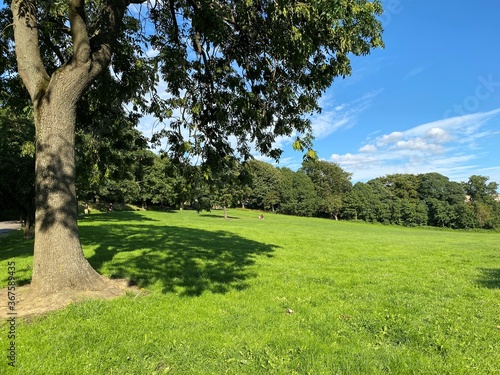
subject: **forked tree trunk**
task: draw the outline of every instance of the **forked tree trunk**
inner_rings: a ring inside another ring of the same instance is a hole
[[[49,91],[50,97],[45,96],[35,110],[36,136],[36,204],[35,237],[32,285],[32,290],[41,295],[69,288],[73,290],[90,290],[103,288],[104,280],[90,265],[84,256],[80,243],[77,226],[77,203],[75,187],[75,167],[74,144],[75,111],[76,101],[71,100],[70,88],[55,84]]]
[[[42,295],[67,289],[76,290],[99,290],[106,286],[105,280],[90,265],[83,254],[78,234],[77,223],[77,204],[75,188],[75,169],[74,146],[76,103],[91,83],[110,63],[113,45],[126,8],[131,1],[111,1],[102,7],[103,28],[92,36],[88,34],[84,0],[67,0],[73,56],[49,76],[40,52],[37,4],[36,0],[12,0],[11,5],[18,72],[29,93],[34,107],[36,134],[36,200],[35,239],[32,284],[32,290],[35,294]]]

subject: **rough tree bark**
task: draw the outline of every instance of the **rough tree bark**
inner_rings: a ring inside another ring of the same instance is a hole
[[[39,296],[67,289],[79,291],[84,290],[98,290],[105,287],[105,279],[94,270],[84,256],[79,240],[77,224],[77,203],[75,187],[75,166],[74,147],[76,104],[92,81],[109,65],[117,27],[129,2],[117,1],[107,8],[107,30],[90,42],[85,21],[84,0],[72,0],[68,1],[71,33],[73,45],[73,56],[49,77],[40,56],[35,1],[25,0],[12,0],[11,7],[14,19],[14,31],[16,54],[19,74],[29,93],[34,107],[36,134],[36,202],[34,260],[32,282],[32,291]]]
[[[90,265],[83,255],[79,239],[77,225],[77,206],[75,182],[74,130],[76,108],[75,95],[71,79],[73,75],[64,69],[52,78],[50,88],[42,97],[35,111],[36,137],[36,207],[34,256],[32,288],[43,294],[62,289],[98,289],[102,287],[103,279]]]

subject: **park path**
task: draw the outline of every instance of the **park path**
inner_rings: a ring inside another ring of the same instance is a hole
[[[1,236],[13,230],[20,230],[21,228],[21,226],[19,222],[17,221],[1,221],[0,224],[0,236]]]

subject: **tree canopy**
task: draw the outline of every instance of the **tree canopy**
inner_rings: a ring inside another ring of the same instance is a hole
[[[93,114],[105,118],[110,114],[110,121],[99,121],[99,126],[114,126],[113,111],[120,112],[126,102],[130,111],[129,124],[138,120],[134,114],[150,113],[166,125],[155,140],[166,136],[172,158],[185,158],[187,154],[196,154],[213,167],[222,165],[234,155],[247,159],[253,147],[260,153],[277,159],[281,152],[274,143],[278,136],[297,135],[294,147],[302,151],[312,147],[311,125],[306,115],[319,110],[318,99],[335,78],[351,74],[349,55],[363,55],[382,45],[380,15],[383,9],[378,1],[356,0],[273,1],[263,0],[230,1],[196,0],[143,1],[137,0],[57,1],[13,0],[5,2],[11,10],[1,47],[3,72],[0,77],[1,85],[13,92],[23,85],[31,101],[35,131],[36,156],[35,161],[35,248],[32,287],[41,294],[65,288],[77,289],[104,288],[103,280],[90,266],[83,256],[78,236],[76,187],[75,130],[81,114],[82,99]],[[165,93],[156,89],[160,79],[166,84]],[[3,95],[0,104],[5,105],[7,95]]]
[[[352,0],[344,2],[332,1],[272,1],[260,0],[238,1],[171,1],[169,5],[158,3],[149,11],[156,31],[148,40],[158,53],[154,60],[167,84],[171,98],[154,108],[159,118],[180,114],[163,133],[170,139],[174,152],[192,150],[209,160],[218,155],[231,153],[232,146],[228,140],[228,135],[235,137],[238,155],[249,157],[252,144],[261,154],[278,158],[281,152],[273,144],[277,136],[288,136],[299,133],[295,146],[299,149],[311,148],[310,120],[303,115],[320,110],[316,101],[336,77],[349,75],[351,71],[349,54],[366,55],[373,48],[381,46],[381,26],[376,17],[382,10],[378,1]]]

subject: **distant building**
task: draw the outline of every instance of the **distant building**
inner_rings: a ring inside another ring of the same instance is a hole
[[[494,198],[495,201],[500,202],[500,194],[496,194],[496,196]],[[470,195],[466,195],[465,202],[470,202],[471,200],[471,199]]]

